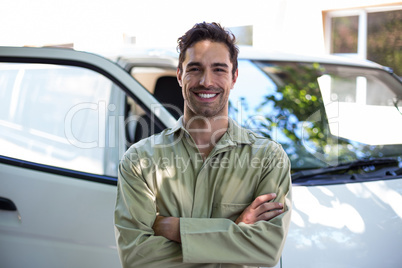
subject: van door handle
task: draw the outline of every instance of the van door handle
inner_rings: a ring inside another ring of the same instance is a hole
[[[17,211],[17,208],[13,201],[10,201],[12,200],[6,198],[0,197],[0,210],[15,211]]]

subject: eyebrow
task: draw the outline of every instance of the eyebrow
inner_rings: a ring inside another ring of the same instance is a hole
[[[189,62],[187,65],[187,67],[200,66],[201,66],[201,63],[197,62]]]
[[[212,67],[220,67],[229,68],[229,66],[225,63],[214,63],[213,62]]]
[[[220,67],[229,68],[229,66],[225,63],[221,63],[217,62],[219,63],[214,63],[210,66],[215,67]],[[203,65],[199,62],[189,62],[187,65],[187,67],[197,66],[201,66]]]

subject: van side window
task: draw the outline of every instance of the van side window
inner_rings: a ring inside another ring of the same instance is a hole
[[[115,117],[123,113],[118,97],[121,91],[112,81],[97,72],[81,67],[44,64],[0,63],[0,155],[46,165],[103,175],[116,176],[119,151],[117,137],[118,121]]]

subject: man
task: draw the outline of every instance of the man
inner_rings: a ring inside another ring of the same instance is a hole
[[[274,266],[280,258],[290,221],[291,195],[290,164],[288,158],[280,145],[240,127],[228,117],[228,96],[238,77],[237,62],[237,49],[234,36],[215,23],[199,23],[179,39],[180,56],[177,76],[185,102],[184,114],[173,128],[169,128],[156,135],[141,141],[129,148],[119,165],[118,192],[115,215],[116,237],[120,256],[123,267],[224,267]]]

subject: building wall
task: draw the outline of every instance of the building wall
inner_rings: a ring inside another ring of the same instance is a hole
[[[42,0],[17,0],[13,1],[2,1],[0,12],[0,45],[10,45],[15,46],[30,45],[34,46],[73,43],[75,49],[94,51],[116,50],[122,47],[139,46],[175,46],[179,36],[196,22],[205,21],[216,21],[227,27],[252,26],[253,38],[253,46],[266,49],[310,53],[325,53],[325,44],[323,26],[323,11],[372,6],[402,4],[402,2],[382,0],[279,0],[272,1],[260,0],[206,0],[196,6],[185,0],[158,0],[150,1],[136,0],[132,1],[122,0],[109,1],[105,0],[78,0],[64,1]]]

